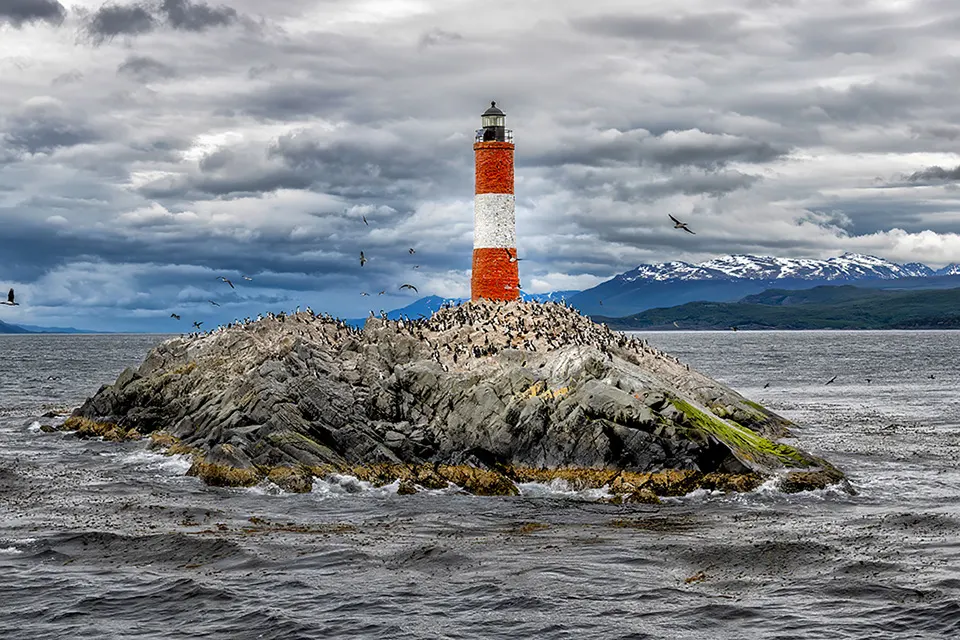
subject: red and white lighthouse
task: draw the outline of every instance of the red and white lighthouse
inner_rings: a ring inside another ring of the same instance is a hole
[[[514,148],[512,131],[505,128],[505,113],[492,102],[490,107],[482,115],[482,128],[477,130],[474,144],[476,179],[475,187],[474,238],[471,285],[471,299],[516,300],[519,296],[519,283],[516,241],[514,179]]]

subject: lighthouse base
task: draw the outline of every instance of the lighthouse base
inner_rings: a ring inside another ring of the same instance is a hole
[[[516,257],[516,249],[510,249],[502,248],[478,248],[473,251],[472,273],[471,280],[471,299],[475,301],[481,298],[496,300],[515,300],[519,298],[520,285]]]

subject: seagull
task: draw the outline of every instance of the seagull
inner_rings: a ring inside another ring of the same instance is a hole
[[[382,290],[378,292],[378,297],[379,295],[383,295],[385,294],[385,290]]]
[[[221,276],[216,279],[218,279],[223,282],[235,289],[235,286],[228,278]]]
[[[408,252],[411,254],[411,255],[416,253],[416,250],[413,248],[409,248]]]
[[[667,214],[674,223],[674,228],[681,229],[686,231],[691,234],[696,234],[688,228],[687,223],[684,223],[677,220],[673,215]]]
[[[3,304],[13,306],[17,306],[20,304],[15,301],[15,296],[14,289],[12,288],[8,291],[7,301],[2,303]]]
[[[930,379],[935,379],[935,375],[933,374],[929,374],[928,377]]]
[[[412,268],[415,269],[419,269],[420,267],[420,265],[416,265]]]
[[[364,255],[364,253],[362,250],[360,253],[360,263],[361,267],[364,265],[367,260]]]
[[[181,316],[175,313],[171,313],[170,317],[176,319],[176,320],[180,320],[181,318]]]
[[[361,292],[361,296],[368,296],[371,295],[367,292]]]
[[[366,217],[362,215],[362,219],[365,225],[369,226],[369,222],[368,224]]]
[[[240,276],[245,280],[250,281],[254,280],[253,279],[252,277],[245,275]]]
[[[675,321],[673,321],[673,325],[678,328],[679,328],[679,326],[677,322]]]
[[[509,249],[505,248],[504,249],[504,250],[507,254],[509,262],[512,263],[522,260],[522,259],[517,257],[511,253]]]
[[[825,383],[825,385],[828,385],[834,382],[838,376],[836,375],[834,375],[830,380]]]
[[[768,382],[762,387],[765,389],[769,387],[770,385],[770,383]]]
[[[209,303],[215,306],[219,307],[222,306],[218,303],[212,300],[208,300]]]
[[[418,289],[414,286],[410,284],[404,284],[399,287],[400,290],[405,289],[412,289],[413,291],[418,292]]]
[[[193,322],[193,326],[199,330],[200,330],[202,324],[203,324],[202,320],[201,322],[194,321],[196,322]]]

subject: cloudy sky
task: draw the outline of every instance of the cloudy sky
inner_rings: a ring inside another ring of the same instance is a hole
[[[849,251],[939,266],[960,260],[960,99],[960,4],[952,0],[503,0],[493,3],[458,0],[237,0],[223,4],[178,0],[127,1],[0,0],[0,289],[15,286],[21,307],[0,307],[0,321],[97,329],[180,331],[170,312],[211,324],[262,311],[308,306],[346,317],[363,317],[371,307],[392,309],[416,299],[397,290],[406,281],[425,293],[457,297],[468,293],[473,211],[473,133],[489,100],[498,100],[516,137],[516,190],[521,279],[528,292],[587,288],[642,262],[704,259],[733,252],[823,258]],[[669,212],[689,222],[696,236],[671,229]],[[236,281],[235,291],[215,279],[222,274]]]

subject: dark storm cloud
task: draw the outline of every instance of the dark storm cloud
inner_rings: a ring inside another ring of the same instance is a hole
[[[960,165],[952,169],[945,169],[939,166],[932,166],[913,173],[906,179],[910,182],[928,182],[944,182],[960,180]]]
[[[62,147],[69,147],[99,140],[100,136],[82,117],[60,105],[52,103],[26,105],[20,112],[8,117],[2,126],[3,139],[10,148],[26,153],[48,153]]]
[[[574,19],[571,23],[574,28],[588,34],[639,40],[682,41],[697,43],[720,40],[735,40],[745,32],[741,24],[743,18],[741,14],[730,12],[718,12],[699,15],[690,15],[675,17],[667,17],[663,15],[609,14],[601,16]]]
[[[124,75],[135,78],[142,82],[147,82],[152,80],[170,78],[176,76],[176,71],[171,67],[155,59],[145,56],[130,55],[117,68],[118,75]]]
[[[88,20],[85,26],[86,32],[93,42],[100,43],[119,36],[129,36],[138,35],[152,31],[156,27],[156,22],[153,16],[146,6],[137,4],[130,5],[106,4],[96,11]]]
[[[766,142],[728,135],[711,135],[698,130],[668,131],[658,136],[651,136],[641,129],[619,133],[614,137],[581,137],[575,140],[561,141],[555,147],[522,159],[523,163],[535,166],[555,166],[571,164],[600,167],[622,164],[651,164],[666,167],[692,166],[708,169],[720,168],[732,162],[757,164],[771,162],[786,155],[790,149]]]
[[[27,22],[43,21],[53,24],[61,24],[67,12],[61,3],[55,0],[3,0],[0,4],[0,24],[6,22],[16,27],[20,27]]]
[[[237,20],[238,16],[237,11],[229,7],[222,5],[214,7],[202,2],[192,3],[188,0],[164,0],[159,8],[159,13],[165,17],[167,23],[174,29],[199,32],[214,27],[225,26]]]
[[[191,2],[187,0],[164,0],[158,4],[150,3],[140,3],[127,5],[107,4],[103,6],[89,17],[85,26],[86,32],[93,42],[99,44],[118,36],[135,36],[150,32],[161,25],[165,25],[172,29],[182,31],[201,32],[211,28],[226,26],[238,20],[238,11],[226,6],[212,6],[203,2]]]

